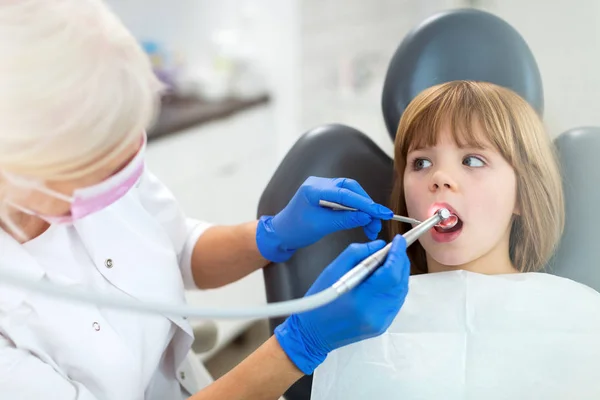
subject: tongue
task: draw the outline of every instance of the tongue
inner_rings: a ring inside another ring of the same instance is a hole
[[[458,224],[458,217],[454,215],[451,215],[450,217],[438,224],[439,226],[445,229],[449,229],[453,227]]]
[[[453,215],[447,219],[443,221],[442,220],[441,226],[445,228],[450,228],[454,226],[458,223],[458,217],[457,217]]]
[[[447,219],[438,225],[434,227],[435,230],[440,233],[450,233],[454,232],[458,230],[462,227],[462,222],[455,216],[451,216],[451,217]]]

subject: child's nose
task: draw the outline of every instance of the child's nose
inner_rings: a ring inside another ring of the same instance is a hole
[[[441,170],[438,170],[433,174],[431,183],[429,188],[433,191],[437,191],[442,189],[457,190],[458,186],[455,180],[448,173]]]

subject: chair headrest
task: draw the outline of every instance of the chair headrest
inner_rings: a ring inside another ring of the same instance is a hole
[[[572,279],[600,291],[600,188],[596,182],[600,173],[600,166],[597,161],[600,151],[600,127],[583,127],[573,129],[563,133],[555,139],[556,146],[560,160],[565,197],[565,229],[558,248],[548,265],[546,272]]]
[[[532,105],[541,116],[543,112],[543,89],[540,74],[535,60],[526,42],[513,27],[495,15],[475,9],[458,9],[435,14],[416,27],[406,36],[393,56],[388,68],[383,88],[382,104],[383,114],[387,129],[393,141],[402,114],[412,99],[426,88],[442,83],[455,80],[469,80],[486,81],[512,89]]]

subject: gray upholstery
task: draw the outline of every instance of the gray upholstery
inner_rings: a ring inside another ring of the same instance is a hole
[[[341,176],[357,180],[375,201],[385,204],[391,191],[392,177],[392,161],[377,145],[361,132],[347,126],[334,124],[316,128],[305,134],[298,140],[280,164],[265,190],[259,202],[259,215],[274,215],[285,207],[298,188],[308,176],[335,177]],[[302,297],[320,273],[349,243],[367,241],[362,229],[334,233],[328,236],[311,246],[300,250],[287,262],[274,264],[264,269],[267,302],[275,302]],[[305,376],[291,388],[285,395],[286,400],[301,400],[310,398],[312,376]],[[270,321],[271,331],[286,318],[275,318]]]
[[[547,272],[572,279],[600,291],[600,188],[600,165],[598,161],[600,154],[600,127],[583,127],[566,131],[554,140],[559,154],[562,170],[566,209],[565,229],[558,248],[547,268]]]
[[[439,83],[459,79],[477,79],[510,87],[531,103],[541,114],[543,109],[543,94],[540,75],[534,59],[525,42],[513,28],[499,18],[485,12],[473,10],[454,10],[436,15],[414,29],[401,43],[390,64],[386,78],[383,96],[383,112],[390,135],[394,136],[399,119],[405,107],[420,90]],[[345,177],[356,179],[376,202],[388,204],[393,174],[393,161],[363,133],[344,125],[326,125],[312,130],[301,137],[282,161],[259,200],[258,216],[275,214],[285,207],[300,185],[308,176]],[[273,264],[263,270],[268,302],[276,302],[302,297],[319,273],[350,243],[367,241],[361,229],[329,235],[317,243],[299,251],[288,262]],[[310,398],[312,376],[306,376],[294,385],[285,395],[287,400],[305,400]],[[272,331],[284,318],[270,320]]]

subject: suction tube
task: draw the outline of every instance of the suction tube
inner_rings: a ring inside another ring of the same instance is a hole
[[[263,306],[225,309],[199,308],[186,305],[178,305],[146,301],[117,299],[99,293],[76,289],[43,281],[33,280],[22,274],[15,273],[0,269],[0,279],[1,285],[11,285],[66,300],[95,304],[99,306],[128,310],[144,313],[161,314],[168,316],[178,316],[186,318],[214,319],[265,318],[279,317],[311,310],[329,303],[358,285],[363,281],[376,269],[383,264],[391,246],[391,242],[379,251],[368,257],[343,276],[332,286],[316,294],[297,299],[281,302],[268,304]],[[451,215],[447,209],[440,209],[436,214],[403,235],[408,247],[430,229]]]

